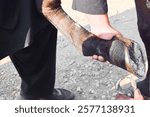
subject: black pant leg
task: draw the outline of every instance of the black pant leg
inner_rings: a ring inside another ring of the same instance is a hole
[[[53,90],[55,81],[55,76],[56,56],[56,47],[57,35],[57,31],[53,25],[49,25],[51,26],[47,26],[46,28],[39,31],[38,34],[36,34],[34,38],[34,42],[28,47],[19,51],[12,55],[10,57],[18,72],[21,77],[22,81],[21,88],[21,94],[27,97],[28,96],[37,96],[42,97],[47,96],[51,94]]]
[[[138,27],[140,35],[145,46],[148,58],[148,64],[149,66],[147,76],[145,80],[141,82],[138,83],[138,85],[141,89],[142,93],[145,95],[150,96],[150,8],[148,6],[147,0],[135,0],[137,15],[138,23]]]

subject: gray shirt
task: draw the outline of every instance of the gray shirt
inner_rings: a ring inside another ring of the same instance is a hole
[[[91,14],[103,14],[107,13],[108,9],[107,4],[107,0],[73,0],[73,3],[72,8],[75,10],[77,10],[84,13]]]

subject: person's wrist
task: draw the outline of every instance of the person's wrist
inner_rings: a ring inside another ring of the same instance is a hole
[[[93,27],[95,28],[91,27],[91,32],[95,35],[103,39],[109,40],[113,38],[112,37],[118,34],[120,34],[120,32],[110,26],[108,26],[104,25],[106,26],[103,26],[99,27],[101,26],[97,27]]]

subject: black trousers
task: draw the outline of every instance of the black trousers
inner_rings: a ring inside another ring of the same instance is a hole
[[[10,57],[18,72],[21,77],[22,81],[21,88],[21,95],[28,97],[32,96],[43,97],[47,96],[51,94],[54,88],[55,79],[56,51],[57,32],[56,28],[52,25],[50,23],[50,25],[41,30],[35,35],[34,40],[34,41],[30,46],[19,51],[10,56]]]
[[[137,14],[138,24],[138,29],[143,42],[144,42],[144,44],[145,46],[148,59],[148,67],[149,65],[147,76],[145,80],[139,83],[139,84],[141,88],[142,93],[146,95],[150,96],[150,1],[148,4],[147,2],[149,1],[145,0],[135,0]]]

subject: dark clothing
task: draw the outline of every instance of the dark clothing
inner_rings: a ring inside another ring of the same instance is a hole
[[[83,1],[79,0],[73,0],[73,3],[72,8],[81,12],[83,12],[89,14],[102,14],[107,13],[108,8],[107,7],[107,0],[81,0]]]
[[[10,57],[18,72],[21,77],[22,81],[21,88],[21,94],[25,96],[25,97],[34,96],[42,97],[47,96],[51,94],[54,88],[55,78],[56,53],[57,30],[56,29],[52,24],[48,22],[45,18],[37,9],[36,3],[35,0],[1,0],[0,3],[0,59],[8,55],[10,55]]]
[[[19,51],[12,55],[10,57],[15,66],[18,71],[19,75],[20,75],[22,80],[21,91],[22,95],[26,96],[24,97],[33,96],[42,97],[49,96],[52,92],[54,87],[55,79],[55,75],[56,55],[56,47],[57,35],[57,31],[53,25],[52,25],[45,27],[38,32],[34,37],[35,41],[28,47]]]
[[[150,8],[148,8],[146,4],[147,0],[135,0],[137,15],[138,23],[138,27],[140,35],[145,46],[147,54],[148,60],[148,65],[149,67],[146,79],[140,83],[138,84],[141,88],[141,92],[142,91],[144,95],[150,96]]]
[[[34,37],[37,33],[40,30],[50,24],[49,23],[42,15],[38,13],[37,8],[36,10],[35,0],[1,0],[0,3],[0,59],[17,51],[27,46],[33,42],[34,41]]]

